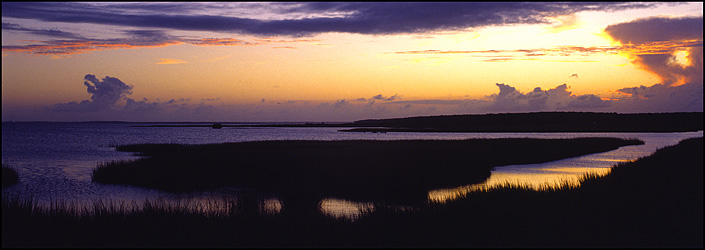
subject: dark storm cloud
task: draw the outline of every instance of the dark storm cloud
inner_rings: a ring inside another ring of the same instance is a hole
[[[68,3],[2,2],[2,17],[31,19],[54,22],[86,23],[148,28],[162,28],[180,30],[228,32],[261,35],[278,35],[301,36],[329,32],[340,32],[364,34],[393,34],[422,32],[438,30],[456,30],[494,25],[547,23],[552,22],[546,17],[572,14],[580,11],[597,10],[611,11],[622,9],[654,7],[658,3],[643,3],[573,2],[569,3],[537,2],[520,3],[500,2],[495,3],[467,2],[440,3],[436,2],[386,3],[375,2],[349,3],[270,3],[267,8],[281,14],[303,17],[298,19],[264,20],[231,16],[198,14],[189,8],[201,9],[208,5],[187,3],[119,5],[112,4],[102,5],[83,3]],[[207,7],[214,11],[218,8]]]
[[[703,19],[701,15],[700,17],[668,18],[657,17],[640,19],[630,22],[610,25],[604,29],[612,38],[624,44],[630,43],[635,44],[643,44],[648,42],[663,41],[698,39],[702,40],[703,36]]]
[[[624,44],[628,43],[640,48],[635,51],[651,51],[651,53],[634,53],[632,62],[653,73],[657,74],[661,79],[661,83],[647,87],[642,85],[638,87],[623,88],[617,91],[629,97],[623,101],[624,105],[636,109],[663,111],[703,111],[703,17],[695,17],[671,18],[659,17],[642,19],[608,26],[605,31],[616,40]],[[688,64],[683,64],[676,62],[674,54],[680,51],[686,51]],[[663,44],[678,44],[682,46],[663,46]],[[657,49],[648,49],[656,46]]]
[[[660,17],[648,18],[608,26],[605,30],[612,38],[624,44],[634,44],[642,50],[648,50],[653,52],[646,54],[636,54],[633,62],[658,75],[662,80],[662,84],[669,86],[678,83],[684,83],[698,82],[702,84],[703,67],[702,63],[703,17],[670,18]],[[688,51],[688,59],[691,65],[674,65],[673,60],[673,54],[680,50]],[[682,44],[682,46],[663,46],[663,44]],[[654,47],[658,49],[647,49]]]

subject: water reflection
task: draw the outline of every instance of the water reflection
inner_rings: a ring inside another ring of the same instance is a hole
[[[609,173],[612,167],[620,163],[631,161],[650,155],[658,149],[676,144],[683,139],[703,136],[703,131],[697,132],[677,133],[571,133],[572,137],[603,137],[638,138],[646,143],[643,145],[627,146],[611,151],[560,160],[551,162],[536,164],[514,165],[495,167],[490,176],[485,182],[452,188],[431,190],[428,194],[428,200],[432,202],[443,202],[461,197],[470,192],[507,185],[520,186],[536,190],[540,190],[566,186],[579,186],[581,178],[587,174],[603,176]],[[354,212],[365,206],[365,203],[353,202],[341,203],[352,208],[336,208],[340,211],[347,211]],[[360,214],[350,213],[349,218]]]
[[[508,185],[520,186],[536,190],[541,190],[566,186],[579,186],[581,177],[588,174],[603,176],[609,173],[612,167],[620,163],[634,160],[650,155],[658,149],[676,144],[683,139],[703,136],[703,131],[686,133],[615,133],[593,134],[606,137],[637,138],[644,141],[645,145],[625,146],[611,151],[544,163],[536,164],[514,165],[495,167],[487,180],[482,183],[447,189],[431,190],[428,195],[429,201],[442,202],[460,197],[470,192]]]
[[[116,185],[103,185],[90,182],[91,172],[98,162],[111,159],[131,159],[135,157],[125,152],[117,152],[105,145],[140,143],[208,143],[278,139],[335,140],[360,139],[383,140],[412,139],[527,138],[551,139],[556,138],[601,137],[636,138],[645,141],[644,145],[623,147],[612,151],[540,164],[505,166],[495,168],[489,178],[483,183],[446,189],[432,190],[428,193],[428,201],[445,201],[475,190],[510,183],[525,185],[538,188],[575,183],[584,173],[607,174],[614,164],[650,155],[659,148],[676,144],[683,139],[703,136],[703,132],[675,133],[392,133],[377,134],[365,133],[339,133],[336,128],[229,129],[215,130],[194,128],[158,129],[133,128],[122,125],[103,125],[117,127],[110,133],[101,132],[102,127],[92,128],[96,124],[60,124],[52,126],[80,126],[67,131],[76,131],[70,136],[59,132],[55,129],[33,130],[29,133],[12,136],[16,132],[3,124],[3,163],[13,166],[20,174],[20,183],[3,190],[3,197],[8,194],[33,196],[38,202],[48,204],[56,200],[69,200],[90,208],[95,200],[111,201],[107,203],[142,206],[145,200],[156,201],[161,198],[170,203],[191,206],[195,209],[217,213],[230,213],[233,205],[239,202],[237,193],[226,192],[223,199],[223,193],[183,195],[174,195],[154,190]],[[372,203],[329,198],[319,201],[321,213],[336,217],[354,218],[362,211],[376,209]],[[265,213],[280,213],[283,203],[275,197],[265,197],[255,202]],[[62,138],[57,141],[42,141],[41,138]],[[37,143],[28,143],[34,138],[38,139]]]
[[[346,218],[353,219],[361,214],[365,211],[370,211],[374,210],[374,205],[369,202],[357,202],[349,201],[341,199],[330,198],[326,198],[320,203],[321,211],[323,214],[337,218]]]

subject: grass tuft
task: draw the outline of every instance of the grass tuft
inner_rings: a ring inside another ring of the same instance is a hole
[[[19,181],[19,176],[15,170],[11,168],[4,165],[2,167],[2,187],[4,188],[18,183]]]

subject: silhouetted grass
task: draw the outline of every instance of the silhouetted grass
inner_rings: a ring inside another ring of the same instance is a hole
[[[4,188],[15,184],[19,182],[19,177],[15,170],[12,169],[3,165],[2,168],[2,187]]]
[[[124,184],[176,192],[184,192],[228,186],[257,188],[277,192],[285,198],[293,195],[298,199],[304,199],[307,194],[311,200],[329,197],[363,200],[425,201],[428,189],[451,187],[481,182],[488,178],[492,167],[504,165],[538,163],[612,150],[621,146],[644,144],[638,140],[627,140],[615,138],[578,138],[574,139],[498,139],[378,141],[368,140],[334,141],[264,141],[199,145],[155,144],[126,145],[115,147],[120,151],[135,152],[146,157],[134,160],[115,161],[102,163],[93,171],[93,181],[99,183]]]
[[[703,247],[703,138],[685,140],[678,145],[661,149],[651,156],[632,162],[619,164],[606,176],[587,175],[582,179],[580,187],[566,187],[543,191],[535,191],[509,184],[484,191],[469,193],[464,197],[442,204],[435,203],[414,213],[396,213],[392,216],[385,215],[362,217],[359,223],[375,228],[375,246],[422,246],[527,247]],[[423,235],[423,237],[405,237],[404,241],[386,240],[410,235]],[[406,225],[401,227],[389,225]]]
[[[215,216],[188,206],[163,204],[158,202],[143,209],[135,209],[117,204],[99,203],[94,209],[99,212],[67,208],[64,202],[49,209],[42,209],[29,198],[24,199],[3,197],[3,236],[2,241],[3,247],[84,247],[88,246],[129,247],[385,247],[698,247],[703,248],[703,138],[685,140],[675,146],[660,149],[652,155],[632,162],[619,164],[606,176],[586,175],[580,187],[559,188],[543,191],[534,191],[509,184],[484,191],[469,193],[464,197],[445,203],[432,203],[413,210],[401,210],[396,207],[380,205],[354,222],[323,217],[302,218],[295,216],[234,212],[242,209],[231,209]]]

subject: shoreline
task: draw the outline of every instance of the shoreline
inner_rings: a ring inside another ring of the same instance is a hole
[[[171,207],[155,202],[139,210],[102,203],[94,204],[96,214],[84,214],[88,211],[71,209],[70,204],[64,203],[49,209],[38,209],[31,201],[3,198],[3,247],[685,247],[703,248],[703,137],[682,140],[679,144],[658,149],[655,153],[632,162],[616,164],[610,174],[603,176],[585,176],[579,188],[564,188],[540,192],[509,186],[474,193],[444,204],[430,204],[418,210],[406,211],[382,207],[374,211],[369,211],[361,218],[354,222],[318,217],[304,219],[282,215],[263,215],[235,209],[228,214],[208,217],[184,206]]]
[[[675,113],[647,113],[629,114],[607,113],[577,112],[535,112],[533,113],[514,113],[471,115],[453,115],[359,120],[351,123],[287,123],[265,124],[235,124],[219,123],[138,125],[133,127],[210,127],[215,129],[226,128],[288,127],[322,127],[341,128],[340,132],[371,132],[375,133],[396,132],[484,132],[488,133],[497,132],[693,132],[703,130],[703,112]]]

